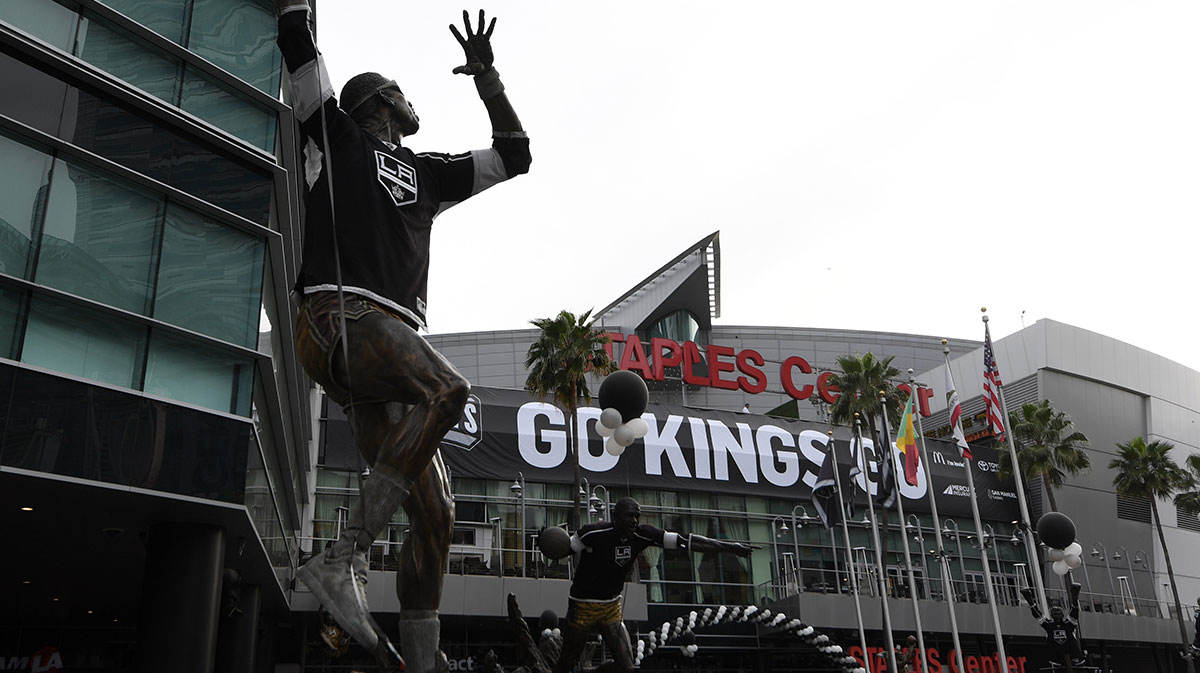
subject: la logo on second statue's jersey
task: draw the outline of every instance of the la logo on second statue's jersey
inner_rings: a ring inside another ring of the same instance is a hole
[[[388,192],[397,207],[415,202],[417,198],[416,170],[387,153],[376,150],[375,154],[377,162],[377,176],[379,181]]]
[[[631,546],[617,546],[615,549],[615,555],[614,560],[619,564],[629,561],[632,557],[632,550]]]

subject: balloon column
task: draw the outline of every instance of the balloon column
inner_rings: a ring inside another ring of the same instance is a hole
[[[1082,563],[1081,555],[1082,551],[1081,545],[1075,542],[1076,530],[1074,523],[1068,516],[1059,512],[1048,512],[1038,520],[1036,528],[1041,541],[1047,545],[1049,549],[1048,554],[1052,563],[1052,570],[1056,575],[1064,576],[1071,570],[1079,567]]]
[[[602,411],[596,429],[600,435],[606,438],[605,448],[608,453],[618,456],[637,439],[644,437],[649,429],[648,423],[640,417],[645,412],[648,401],[648,390],[642,378],[635,373],[625,370],[620,370],[606,377],[599,388],[599,403]]]

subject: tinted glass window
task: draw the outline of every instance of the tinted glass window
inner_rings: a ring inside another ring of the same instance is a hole
[[[151,402],[157,413],[165,417],[164,446],[170,448],[162,454],[164,461],[155,488],[172,492],[242,504],[246,472],[247,450],[250,441],[251,423],[217,416],[202,411],[180,408],[160,402]]]
[[[127,322],[110,314],[103,314],[87,308],[42,297],[33,297],[21,357],[24,362],[72,375],[129,388],[138,388],[141,379],[140,370],[145,344],[145,328]]]
[[[180,207],[171,204],[167,210],[154,315],[161,320],[232,343],[250,348],[256,347],[258,323],[260,312],[264,249],[263,242]]]
[[[268,224],[272,189],[272,183],[269,175],[256,171],[192,142],[180,138],[175,141],[173,149],[174,153],[170,184],[182,190],[262,225]]]
[[[70,51],[72,45],[77,17],[74,12],[56,3],[43,0],[4,0],[0,5],[0,19],[18,27],[36,37],[65,51]]]
[[[244,80],[269,95],[275,96],[279,90],[280,53],[275,43],[277,27],[271,2],[248,2],[244,0],[206,0],[194,3],[187,48],[209,61]]]
[[[19,277],[26,277],[30,252],[31,233],[40,225],[45,203],[51,159],[50,155],[0,135],[0,197],[0,272]]]
[[[68,109],[65,114],[63,138],[70,142],[133,170],[170,185],[171,153],[174,134],[137,115],[115,105],[84,90],[72,89],[77,93],[68,104]]]
[[[75,53],[84,60],[173,105],[178,100],[177,87],[179,65],[176,60],[90,16],[85,16],[81,22]]]
[[[13,359],[17,333],[20,325],[20,308],[23,297],[23,293],[14,289],[0,286],[0,357]]]
[[[38,257],[35,281],[132,312],[144,313],[148,312],[154,262],[157,226],[163,209],[163,198],[119,184],[91,171],[59,160],[55,165],[54,177]]]
[[[65,98],[68,88],[66,84],[4,53],[0,53],[0,91],[9,92],[0,96],[0,113],[51,135],[57,135]],[[10,92],[20,92],[19,96]]]
[[[155,0],[151,3],[144,0],[100,0],[105,4],[122,13],[163,36],[178,44],[182,42],[187,4],[191,4],[191,0]]]
[[[203,76],[193,68],[188,67],[184,80],[181,107],[186,111],[261,149],[273,153],[275,142],[275,113],[232,94]]]
[[[251,388],[253,377],[253,364],[250,359],[226,354],[182,337],[156,332],[151,339],[145,386],[145,392],[225,412],[249,415]]]

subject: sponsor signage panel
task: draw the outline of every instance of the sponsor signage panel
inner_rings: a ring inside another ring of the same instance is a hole
[[[684,491],[707,491],[807,500],[827,451],[826,425],[762,416],[650,403],[644,418],[651,430],[618,457],[604,452],[603,439],[595,431],[601,409],[587,406],[578,410],[578,430],[582,473],[591,483]],[[524,391],[476,387],[458,426],[448,434],[441,453],[456,477],[510,479],[520,470],[529,481],[573,483],[573,461],[568,450],[566,413],[552,404],[536,400]],[[971,516],[961,459],[953,443],[930,439],[926,443],[939,509],[944,516]],[[995,450],[975,446],[974,475],[982,517],[992,520],[1014,520],[1018,512],[1012,480],[999,480]],[[858,502],[877,490],[878,460],[873,441],[866,440],[867,469],[853,484]],[[926,477],[921,469],[916,487],[899,480],[906,511],[928,512]],[[840,461],[849,462],[849,435],[843,429],[834,434]]]

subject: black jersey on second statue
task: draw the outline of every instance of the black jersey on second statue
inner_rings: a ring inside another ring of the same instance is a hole
[[[572,541],[573,545],[580,553],[575,575],[570,592],[572,598],[588,600],[608,600],[619,596],[640,552],[651,546],[674,548],[677,544],[678,536],[651,525],[643,524],[623,535],[608,521],[583,526]]]

